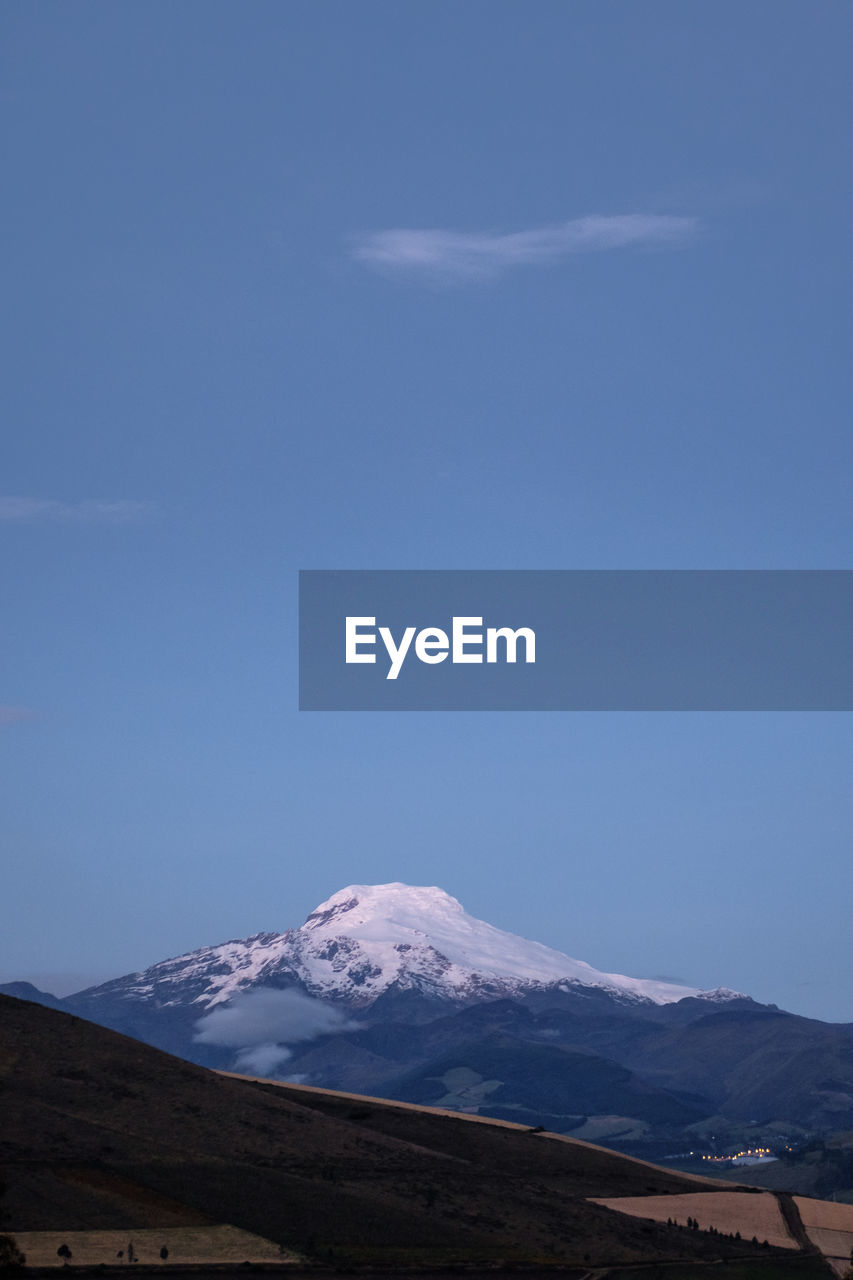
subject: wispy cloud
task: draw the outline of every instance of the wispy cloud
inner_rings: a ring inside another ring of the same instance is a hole
[[[0,705],[0,726],[10,725],[34,719],[37,714],[35,710],[29,707],[6,705]]]
[[[438,229],[391,229],[370,233],[357,238],[352,252],[356,259],[378,269],[436,281],[450,282],[490,278],[512,267],[551,265],[573,255],[617,249],[631,246],[678,243],[693,235],[698,229],[698,220],[691,217],[632,213],[621,215],[590,215],[551,226],[510,233],[466,232]]]
[[[235,1065],[240,1071],[266,1077],[275,1075],[282,1064],[292,1057],[291,1051],[286,1046],[275,1044],[261,1044],[240,1051],[236,1057]]]
[[[12,496],[0,496],[0,522],[26,523],[45,522],[122,524],[137,521],[153,514],[155,508],[153,503],[123,499],[111,500],[96,499],[67,502],[53,499]]]
[[[292,1056],[287,1046],[323,1036],[356,1029],[360,1026],[337,1008],[292,989],[262,989],[236,995],[228,1004],[215,1009],[197,1021],[194,1040],[201,1043],[237,1049],[236,1066],[261,1075],[274,1075],[280,1066]]]

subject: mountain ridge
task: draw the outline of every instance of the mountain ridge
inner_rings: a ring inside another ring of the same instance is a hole
[[[667,1004],[690,998],[720,1003],[742,998],[742,994],[722,988],[709,990],[600,971],[559,951],[495,927],[468,914],[457,900],[436,886],[411,886],[396,882],[384,885],[351,885],[339,890],[311,912],[302,926],[278,933],[264,932],[188,952],[66,997],[70,1003],[84,1006],[107,995],[170,1005],[170,988],[191,991],[191,1002],[206,1011],[255,986],[298,984],[311,996],[341,1001],[355,1008],[366,1008],[393,987],[401,991],[413,989],[438,1000],[463,1003],[484,998],[494,999],[564,982],[578,988],[595,988],[621,1001]]]
[[[59,1000],[12,983],[6,993],[51,1004],[201,1065],[440,1106],[603,1139],[621,1151],[654,1157],[696,1148],[709,1153],[748,1141],[770,1145],[853,1127],[853,1027],[829,1025],[780,1011],[726,989],[709,992],[606,973],[469,916],[458,901],[436,886],[347,885],[318,906],[298,929],[263,933],[196,950]]]

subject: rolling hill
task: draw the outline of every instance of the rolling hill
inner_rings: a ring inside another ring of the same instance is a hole
[[[510,1125],[261,1081],[231,1078],[194,1065],[70,1015],[15,998],[0,997],[0,1176],[7,1186],[4,1228],[19,1232],[124,1230],[228,1224],[323,1265],[415,1266],[434,1270],[454,1263],[624,1267],[666,1260],[692,1265],[713,1258],[745,1259],[762,1274],[821,1274],[819,1259],[623,1215],[589,1199],[732,1189],[728,1186],[679,1175],[596,1147]]]

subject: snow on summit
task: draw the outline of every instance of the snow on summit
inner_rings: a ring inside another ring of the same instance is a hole
[[[506,997],[547,986],[601,989],[620,999],[668,1004],[690,996],[726,1000],[735,992],[701,992],[694,988],[599,971],[556,950],[499,929],[468,914],[457,900],[438,887],[416,887],[394,882],[386,885],[349,885],[318,906],[300,928],[227,942],[156,964],[144,972],[119,979],[84,993],[90,1002],[112,996],[162,1007],[182,1005],[211,1010],[239,993],[265,987],[299,987],[312,996],[346,1004],[353,1009],[366,1008],[388,990],[417,992],[456,1004]]]
[[[405,984],[427,965],[443,962],[440,985],[449,993],[468,994],[474,979],[493,985],[502,993],[527,985],[544,985],[565,980],[587,986],[601,987],[664,1004],[700,994],[698,989],[598,972],[589,965],[543,945],[498,929],[467,914],[459,901],[438,887],[417,887],[394,883],[374,886],[352,885],[337,892],[310,915],[300,931],[318,938],[344,934],[354,940],[380,971],[382,988],[395,979]]]

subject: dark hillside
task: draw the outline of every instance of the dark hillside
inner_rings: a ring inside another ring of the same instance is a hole
[[[5,1226],[11,1231],[227,1222],[324,1261],[401,1262],[437,1267],[453,1262],[508,1261],[613,1264],[716,1257],[745,1252],[768,1260],[768,1250],[622,1216],[585,1200],[584,1196],[675,1192],[696,1187],[690,1180],[585,1144],[548,1140],[527,1130],[390,1107],[369,1100],[329,1098],[218,1075],[78,1018],[35,1004],[4,997],[0,999],[0,1176],[8,1185]]]

